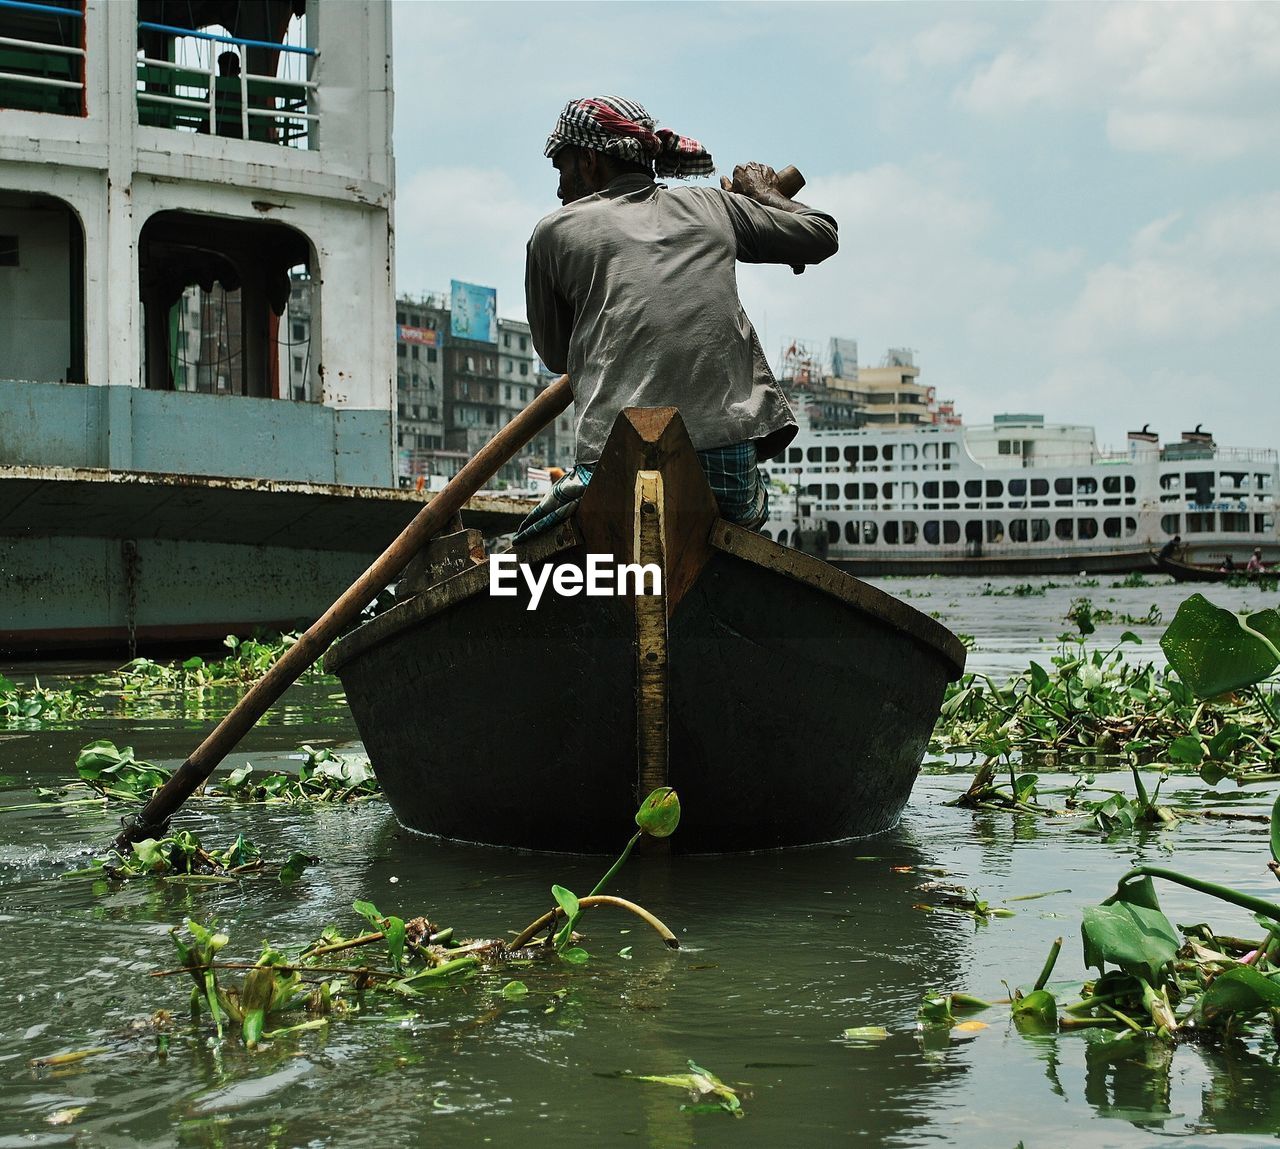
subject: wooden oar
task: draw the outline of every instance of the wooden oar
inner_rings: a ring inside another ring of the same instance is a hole
[[[113,844],[118,851],[127,852],[131,842],[162,835],[172,814],[207,779],[222,760],[299,675],[323,655],[331,643],[387,585],[399,575],[415,555],[505,463],[573,401],[568,375],[560,377],[540,394],[470,460],[444,488],[432,498],[382,554],[278,660],[154,795],[136,818],[128,818]]]

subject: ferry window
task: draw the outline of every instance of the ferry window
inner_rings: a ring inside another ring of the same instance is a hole
[[[935,500],[939,498],[939,483],[936,481],[926,481],[923,485],[923,495],[925,499]]]
[[[871,445],[865,445],[862,449],[862,457],[864,462],[872,462],[876,460],[878,456],[878,447]]]
[[[844,449],[844,457],[847,463],[857,463],[859,456],[859,448],[856,446],[846,446]]]
[[[908,545],[916,543],[918,534],[917,524],[913,521],[908,520],[901,523],[901,532],[902,542]]]
[[[855,500],[859,498],[859,484],[853,482],[844,484],[844,495],[847,500]]]
[[[766,539],[772,539],[772,534],[769,530],[765,529],[761,529],[759,533]]]
[[[1209,503],[1213,501],[1213,482],[1214,476],[1212,472],[1197,472],[1185,474],[1185,482],[1189,499],[1195,503]]]
[[[864,501],[874,501],[876,498],[877,484],[873,483],[864,483],[862,486]]]
[[[879,532],[877,523],[873,521],[864,521],[862,525],[863,535],[863,542],[867,545],[876,544]]]
[[[937,459],[939,452],[939,445],[936,443],[925,443],[922,449],[922,457],[926,459]]]
[[[1078,494],[1093,494],[1097,492],[1097,483],[1095,478],[1087,476],[1079,476],[1076,481],[1076,489]]]
[[[1178,514],[1167,514],[1162,516],[1160,521],[1161,529],[1164,533],[1170,536],[1180,533],[1181,528],[1179,523],[1180,517]],[[1116,535],[1109,537],[1118,537],[1119,533],[1119,519],[1108,520],[1108,522],[1114,521],[1117,525]]]
[[[860,531],[860,523],[856,520],[847,520],[844,526],[844,533],[846,542],[851,545],[857,545],[859,541]]]
[[[1027,532],[1027,521],[1023,519],[1015,519],[1010,522],[1009,527],[1009,536],[1011,541],[1017,543],[1025,543],[1028,537]]]
[[[1004,439],[998,441],[998,453],[1001,455],[1009,455],[1012,451],[1012,445],[1010,440],[1002,440]]]
[[[1072,480],[1069,478],[1061,477],[1054,480],[1054,492],[1058,495],[1071,495],[1073,490]]]
[[[917,458],[917,447],[913,444],[903,444],[901,448],[901,460],[913,460]]]
[[[813,497],[818,498],[822,498],[822,484],[809,484],[805,489],[805,493]]]
[[[1049,522],[1045,519],[1031,519],[1032,542],[1041,542],[1046,541],[1049,537]]]
[[[1220,478],[1220,486],[1229,490],[1239,490],[1247,485],[1247,474],[1240,472],[1222,472]]]
[[[936,520],[926,520],[923,525],[923,533],[924,541],[931,545],[938,545],[940,538],[939,522]]]
[[[998,520],[987,520],[985,524],[986,541],[989,543],[999,543],[1004,541],[1004,530],[1002,522]]]
[[[806,455],[808,462],[822,462],[822,448],[818,446],[808,447]]]
[[[787,461],[791,463],[797,463],[802,461],[803,457],[803,453],[801,448],[793,447],[788,449],[788,457]]]
[[[838,522],[829,519],[826,524],[828,543],[835,543],[839,541],[840,537],[840,527]]]
[[[1272,489],[1273,481],[1273,475],[1270,473],[1255,473],[1255,488],[1259,491],[1268,491]]]
[[[406,316],[404,312],[397,312],[396,316],[396,320],[398,324],[402,325],[406,324]]]
[[[1135,491],[1136,487],[1136,482],[1134,476],[1124,476],[1124,491],[1127,493],[1131,493]]]
[[[1025,496],[1027,487],[1027,481],[1023,478],[1009,480],[1008,485],[1008,494],[1012,497]]]
[[[959,542],[959,523],[953,520],[946,520],[943,524],[943,537],[944,543],[953,544]]]
[[[977,498],[981,496],[982,490],[982,485],[981,480],[968,480],[965,484],[965,496],[968,498]]]
[[[837,500],[840,496],[840,489],[838,484],[830,483],[825,485],[826,494],[825,496],[827,500]]]
[[[1121,534],[1121,521],[1119,517],[1109,517],[1104,520],[1103,525],[1103,533],[1108,538],[1119,538]],[[1172,517],[1176,520],[1177,516],[1166,516],[1162,521],[1162,528],[1166,519]]]
[[[899,538],[898,522],[894,521],[889,521],[884,524],[884,542],[888,545],[897,545]]]
[[[896,500],[897,483],[887,482],[882,485],[882,493],[883,499],[887,502]]]
[[[1103,477],[1103,489],[1104,493],[1118,493],[1120,490],[1120,476],[1111,475]],[[1177,479],[1177,476],[1163,476],[1161,479],[1161,486],[1167,488],[1166,480],[1170,478]]]
[[[1032,496],[1043,496],[1048,494],[1048,481],[1044,479],[1034,478],[1031,481],[1031,492]]]
[[[840,457],[839,447],[829,446],[825,448],[825,458],[827,462],[838,462]]]
[[[1125,536],[1128,537],[1135,535],[1137,531],[1137,520],[1132,517],[1125,517]]]
[[[1066,518],[1056,519],[1055,528],[1055,534],[1058,539],[1063,540],[1070,540],[1073,536],[1073,520]]]
[[[779,532],[777,540],[780,544],[784,546],[787,544],[788,536],[788,531],[784,529]]]
[[[998,498],[1002,497],[1003,491],[1003,482],[999,480],[986,480],[986,498]]]
[[[894,460],[894,445],[886,445],[883,449],[883,458],[886,462]]]
[[[918,486],[915,482],[909,481],[900,483],[900,498],[904,501],[915,501],[918,497]]]
[[[1224,532],[1249,532],[1249,514],[1242,512],[1223,512],[1220,517],[1220,529]]]
[[[1186,517],[1186,533],[1200,533],[1211,532],[1214,528],[1214,522],[1215,516],[1213,512],[1200,512],[1196,513],[1188,513]]]
[[[944,443],[942,446],[942,455],[943,459],[949,459],[952,457],[953,449],[953,444],[949,443]]]
[[[1077,537],[1080,539],[1092,539],[1096,537],[1098,532],[1098,525],[1096,519],[1090,519],[1082,518],[1077,521]]]
[[[952,481],[944,481],[943,486],[943,497],[948,499],[959,498],[959,486],[958,482]]]

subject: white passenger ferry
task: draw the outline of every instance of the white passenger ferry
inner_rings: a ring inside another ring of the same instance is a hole
[[[1280,558],[1275,498],[1280,479],[1275,449],[1221,448],[1200,428],[1162,446],[1152,431],[1130,432],[1126,452],[1101,451],[1092,427],[1046,424],[1040,415],[1003,415],[987,426],[814,430],[801,401],[796,404],[801,432],[784,453],[763,465],[771,480],[771,516],[764,533],[858,574],[1117,572],[1153,569],[1153,553],[1181,535],[1180,558],[1191,563],[1218,563],[1228,554],[1241,567],[1257,546],[1269,566]]]

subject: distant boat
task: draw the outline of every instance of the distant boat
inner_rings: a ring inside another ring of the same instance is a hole
[[[527,598],[490,595],[490,565],[475,531],[439,539],[399,586],[401,602],[344,637],[328,653],[324,666],[339,676],[373,766],[399,821],[410,830],[449,839],[549,851],[607,853],[625,839],[638,797],[663,784],[677,788],[684,813],[672,847],[681,852],[714,853],[818,844],[874,833],[896,824],[917,775],[947,682],[963,671],[965,647],[937,621],[827,564],[722,520],[682,423],[672,408],[623,412],[575,517],[514,551],[530,567],[583,568],[593,553],[661,567],[663,594],[622,597],[546,594],[534,610]]]
[[[820,408],[803,393],[794,394],[800,433],[782,455],[763,463],[773,485],[768,535],[858,575],[925,574],[1121,573],[1151,569],[1150,553],[1181,534],[1187,561],[1210,561],[1231,553],[1241,567],[1256,546],[1269,565],[1280,559],[1277,507],[1280,472],[1275,449],[1219,447],[1200,427],[1161,447],[1151,431],[1131,432],[1126,452],[1101,452],[1092,427],[1046,424],[1040,415],[999,416],[987,426],[933,425],[823,429]]]
[[[1249,571],[1242,565],[1227,570],[1218,565],[1188,563],[1152,552],[1151,558],[1157,568],[1180,582],[1226,582],[1233,579],[1241,579],[1253,581],[1278,577],[1275,570]]]

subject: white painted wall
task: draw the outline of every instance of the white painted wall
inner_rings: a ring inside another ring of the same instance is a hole
[[[71,357],[68,305],[69,291],[68,215],[59,211],[0,207],[0,234],[17,236],[19,251],[19,266],[0,266],[0,378],[54,382],[65,380]]]

